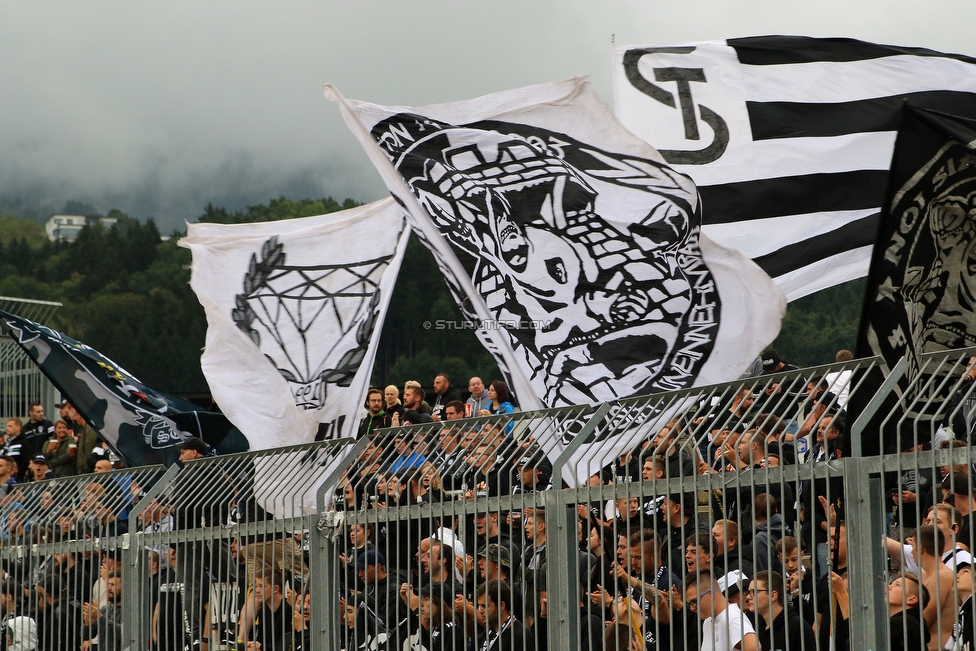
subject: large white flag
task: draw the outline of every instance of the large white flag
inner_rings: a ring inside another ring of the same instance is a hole
[[[390,198],[364,206],[326,215],[290,220],[239,225],[191,224],[181,244],[193,253],[191,284],[207,314],[208,331],[201,365],[217,404],[248,439],[253,450],[355,435],[358,424],[357,416],[367,391],[380,332],[410,232],[401,208]]]
[[[421,108],[387,107],[345,99],[330,85],[325,95],[338,102],[345,118],[418,233],[435,256],[465,314],[496,359],[525,409],[590,403],[736,378],[778,333],[785,300],[766,274],[744,256],[700,237],[699,200],[692,180],[670,168],[654,149],[623,128],[585,80],[576,79],[503,92],[473,100]]]
[[[916,48],[900,48],[848,39],[766,36],[663,47],[616,47],[614,54],[615,109],[624,126],[657,148],[666,160],[696,181],[702,198],[703,232],[719,243],[742,251],[766,271],[791,300],[834,285],[867,275],[903,100],[950,113],[976,94],[976,59]]]

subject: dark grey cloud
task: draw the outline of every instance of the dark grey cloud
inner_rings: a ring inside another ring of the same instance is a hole
[[[320,89],[324,82],[334,82],[347,97],[392,104],[415,105],[463,99],[507,88],[588,73],[605,99],[611,100],[610,51],[612,36],[620,43],[664,44],[765,33],[798,33],[819,36],[844,36],[976,54],[967,26],[976,18],[976,7],[969,1],[829,0],[823,2],[695,0],[669,4],[632,0],[498,0],[475,2],[458,0],[250,2],[246,1],[141,3],[112,2],[77,3],[0,0],[0,208],[40,212],[60,209],[69,198],[88,202],[105,211],[116,206],[138,217],[154,216],[167,231],[200,214],[207,203],[238,208],[279,196],[371,200],[384,196],[383,186]]]

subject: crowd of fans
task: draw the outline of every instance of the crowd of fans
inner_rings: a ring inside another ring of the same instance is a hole
[[[275,526],[274,517],[256,503],[253,465],[246,459],[236,463],[212,465],[195,475],[188,467],[162,494],[149,498],[143,488],[159,479],[160,469],[135,469],[106,473],[95,470],[88,480],[29,481],[4,485],[1,497],[2,551],[17,549],[17,554],[3,554],[0,587],[0,627],[9,636],[0,642],[0,649],[107,651],[123,651],[133,631],[124,629],[123,601],[142,603],[133,639],[145,641],[140,647],[155,650],[207,649],[210,636],[218,636],[222,647],[249,651],[308,648],[308,550],[303,548],[302,535]],[[139,506],[136,522],[144,544],[132,570],[138,595],[125,595],[121,572],[126,556],[124,534],[130,533],[130,514]],[[200,438],[188,438],[180,448],[181,465],[214,454]],[[231,526],[265,524],[262,530],[231,536]],[[174,533],[210,529],[202,539],[177,539]]]
[[[124,465],[97,432],[69,402],[63,401],[57,405],[60,418],[53,423],[46,419],[43,406],[35,401],[29,404],[27,423],[13,417],[6,420],[4,433],[0,437],[0,484],[13,484],[19,482],[29,482],[96,472],[107,472]]]
[[[850,649],[844,482],[839,474],[816,472],[818,466],[842,460],[851,424],[846,411],[851,372],[779,381],[761,379],[690,409],[589,479],[590,492],[601,496],[578,505],[578,575],[571,583],[580,649]],[[511,418],[464,423],[469,415],[502,415],[513,412],[505,383],[493,382],[488,405],[475,409],[445,398],[451,382],[442,374],[435,383],[435,406],[428,410],[422,388],[408,385],[400,404],[396,387],[370,391],[362,432],[374,436],[346,475],[335,508],[361,514],[343,537],[343,599],[347,637],[344,648],[387,648],[495,650],[547,648],[551,570],[565,571],[563,558],[553,567],[546,551],[548,517],[542,500],[530,496],[564,484],[528,432],[512,428]],[[962,648],[973,639],[971,561],[974,478],[970,464],[919,469],[909,458],[885,475],[888,504],[885,522],[891,561],[888,597],[891,649]],[[679,480],[721,474],[725,490],[648,491],[627,489],[638,482]],[[932,440],[914,441],[904,451],[970,446],[969,432],[940,427]],[[464,500],[515,495],[511,507],[453,513],[450,505]],[[409,437],[374,433],[394,419],[407,423],[446,422]],[[388,517],[380,510],[420,504],[442,505],[427,518]],[[797,370],[773,353],[763,358],[764,375]],[[617,483],[616,500],[596,491]],[[754,479],[756,471],[783,467],[782,472]],[[470,388],[475,401],[481,380],[473,377]],[[843,350],[837,362],[853,359]]]
[[[539,651],[559,645],[549,638],[550,618],[571,623],[580,650],[850,649],[850,617],[844,489],[842,476],[817,469],[842,459],[851,425],[845,409],[850,375],[750,380],[741,387],[696,403],[576,488],[575,532],[558,530],[547,491],[568,488],[530,431],[518,422],[516,403],[504,382],[471,378],[467,401],[442,373],[429,397],[418,383],[369,391],[359,432],[370,440],[343,474],[330,508],[349,517],[336,539],[340,647],[348,651]],[[280,528],[254,497],[253,467],[212,465],[205,475],[143,505],[139,525],[146,534],[212,528],[226,533],[154,544],[146,537],[139,598],[146,606],[140,633],[149,649],[207,649],[209,643],[250,651],[310,649],[311,567],[305,532]],[[884,544],[889,556],[888,614],[892,649],[956,649],[974,642],[972,559],[976,481],[970,464],[925,469],[908,462],[884,476],[889,499]],[[4,559],[0,615],[8,649],[116,651],[124,646],[120,546],[102,545],[29,559]],[[113,472],[111,481],[89,481],[79,501],[60,505],[57,493],[35,496],[52,526],[29,528],[10,505],[30,487],[6,484],[0,533],[4,546],[115,539],[143,494],[138,482]],[[48,432],[38,447],[33,419],[18,432],[9,424],[4,463],[10,480],[38,481],[36,456],[51,457],[75,436],[74,472],[98,470],[81,446],[84,434]],[[932,441],[913,441],[906,455],[925,447],[969,447],[969,433],[942,427]],[[203,440],[188,439],[180,458],[185,464],[211,453]],[[766,375],[794,370],[772,353],[763,358]],[[548,554],[555,535],[572,550],[569,559]],[[24,452],[31,460],[21,472],[18,464]],[[403,424],[428,424],[411,430],[396,429]]]

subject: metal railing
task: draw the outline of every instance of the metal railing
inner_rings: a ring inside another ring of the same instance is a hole
[[[46,416],[53,421],[52,415],[56,414],[55,405],[58,396],[54,387],[41,372],[33,361],[23,351],[18,344],[6,336],[0,335],[0,412],[8,417],[17,417],[23,420],[27,418],[30,402],[38,402],[44,407]],[[52,315],[61,307],[61,303],[0,296],[0,309],[43,324],[48,323]]]
[[[335,441],[190,461],[181,468],[140,468],[9,487],[0,502],[0,556],[6,576],[4,612],[33,616],[44,648],[145,649],[483,649],[577,650],[700,647],[703,635],[738,636],[786,649],[819,648],[885,649],[926,629],[941,637],[932,645],[962,647],[972,635],[972,585],[963,548],[974,549],[973,526],[954,526],[953,518],[973,519],[973,351],[924,356],[920,374],[908,381],[900,364],[879,388],[880,359],[867,359],[603,404],[493,416],[383,430],[357,441]],[[900,452],[865,457],[859,441],[890,432]],[[929,608],[914,609],[915,571],[932,594]],[[856,424],[845,418],[848,400],[868,405]],[[954,568],[938,559],[947,552]]]

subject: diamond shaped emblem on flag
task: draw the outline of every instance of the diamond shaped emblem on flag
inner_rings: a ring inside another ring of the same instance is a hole
[[[317,409],[324,404],[328,384],[349,386],[365,356],[377,316],[380,297],[379,282],[392,256],[368,260],[355,264],[287,265],[284,246],[273,236],[263,244],[260,256],[253,254],[243,283],[244,291],[236,296],[232,317],[237,325],[274,365],[289,385],[297,405],[306,409]]]

